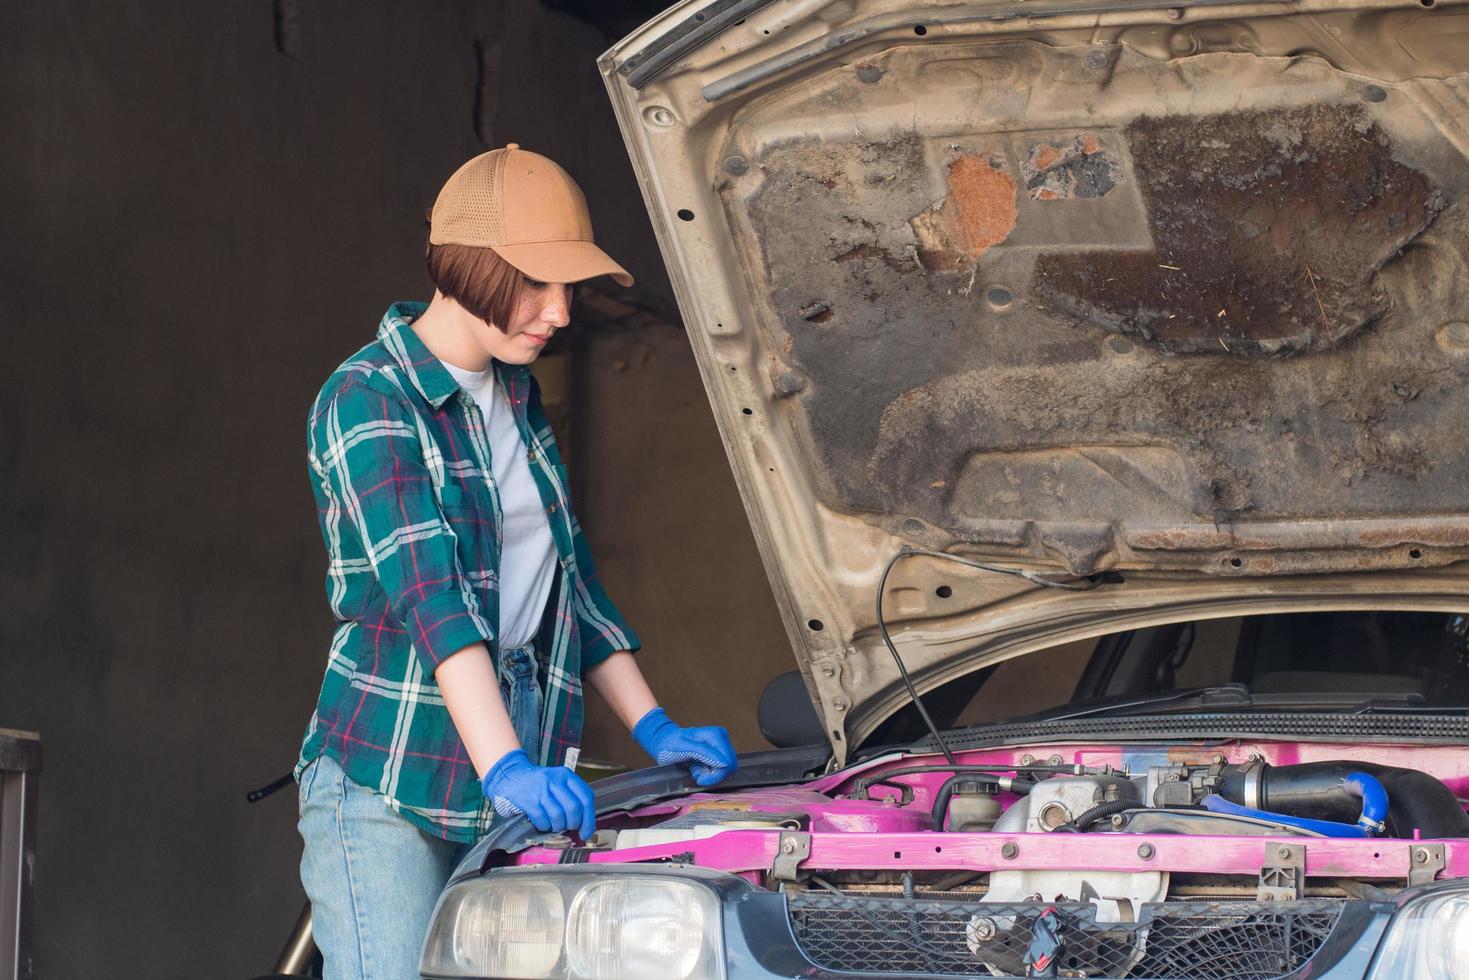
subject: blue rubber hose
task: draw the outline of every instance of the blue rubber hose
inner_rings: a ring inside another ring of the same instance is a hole
[[[1212,812],[1263,820],[1316,833],[1326,837],[1343,838],[1363,838],[1368,836],[1368,831],[1361,826],[1340,822],[1301,817],[1255,809],[1231,802],[1220,796],[1211,794],[1201,800],[1203,807]]]
[[[1383,832],[1389,805],[1388,795],[1382,783],[1373,776],[1360,772],[1353,772],[1342,778],[1342,789],[1348,795],[1361,800],[1361,812],[1356,824],[1309,818],[1246,807],[1229,801],[1218,795],[1207,795],[1202,802],[1203,806],[1212,812],[1256,818],[1317,833],[1329,837],[1367,837]]]
[[[1343,787],[1348,794],[1362,800],[1362,810],[1356,825],[1370,835],[1383,833],[1389,806],[1388,792],[1377,778],[1362,772],[1354,772],[1343,778]]]

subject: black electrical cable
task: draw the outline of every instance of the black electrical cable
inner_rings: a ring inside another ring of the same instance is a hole
[[[888,632],[883,614],[883,601],[887,579],[896,562],[906,555],[906,547],[887,562],[879,582],[876,600],[876,618],[880,633],[898,668],[902,680],[917,710],[948,763],[958,766],[957,759],[946,743],[921,700],[904,664]]]
[[[876,620],[882,638],[897,666],[902,680],[915,707],[947,762],[957,766],[957,760],[925,707],[888,631],[883,613],[883,602],[888,577],[894,566],[903,558],[918,555],[952,561],[965,566],[991,572],[1016,576],[1041,586],[1069,591],[1089,591],[1101,585],[1103,580],[1100,575],[1066,581],[1055,579],[1025,570],[992,565],[943,552],[915,548],[905,545],[887,563],[880,578],[876,599]]]

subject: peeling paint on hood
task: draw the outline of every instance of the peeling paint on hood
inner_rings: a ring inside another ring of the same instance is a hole
[[[912,219],[911,225],[918,240],[918,257],[924,269],[931,271],[953,271],[972,267],[990,248],[1003,242],[1015,228],[1017,213],[1015,204],[1016,184],[1002,162],[983,155],[963,153],[954,156],[946,166],[948,196]]]
[[[1086,323],[1176,352],[1278,353],[1332,348],[1389,312],[1391,299],[1380,283],[1378,272],[1421,234],[1449,202],[1422,171],[1393,158],[1394,141],[1360,104],[1318,105],[1201,116],[1136,118],[1124,130],[1146,203],[1151,249],[1130,252],[1060,251],[1039,255],[1033,273],[1037,293]]]
[[[1113,574],[1119,581],[1079,596],[915,556],[894,570],[883,609],[921,690],[1002,658],[1151,621],[1305,608],[1465,608],[1469,523],[1469,3],[1198,4],[1176,9],[1053,2],[924,5],[883,0],[703,0],[677,5],[611,49],[601,63],[732,465],[803,673],[839,756],[906,700],[874,626],[875,589],[884,562],[906,545],[1053,575]]]

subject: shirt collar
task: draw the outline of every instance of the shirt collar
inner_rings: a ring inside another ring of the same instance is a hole
[[[378,338],[423,398],[435,408],[440,408],[447,399],[460,390],[459,385],[442,364],[426,347],[411,328],[410,323],[425,311],[426,303],[406,301],[394,303],[385,313],[378,329]]]
[[[436,409],[461,388],[439,359],[430,352],[409,325],[426,310],[427,304],[416,301],[400,301],[391,305],[382,317],[377,336],[420,394]],[[493,365],[517,414],[523,413],[529,386],[530,370],[528,366],[507,364],[495,361]]]

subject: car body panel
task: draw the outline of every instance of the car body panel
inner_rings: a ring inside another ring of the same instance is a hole
[[[1150,618],[1286,608],[1463,608],[1469,547],[1469,385],[1469,213],[1462,202],[1469,179],[1469,6],[1447,2],[1252,4],[787,2],[713,2],[681,3],[618,44],[600,61],[730,459],[803,674],[839,758],[907,699],[875,628],[876,585],[884,563],[904,546],[948,551],[1034,572],[1085,576],[1110,569],[1123,579],[1086,596],[1056,595],[1025,581],[914,556],[895,569],[884,612],[921,690],[995,660]]]
[[[736,873],[768,871],[776,859],[782,830],[742,828],[753,817],[786,817],[809,833],[810,852],[799,864],[807,872],[848,869],[904,871],[920,869],[970,870],[1084,868],[1094,871],[1164,871],[1258,875],[1265,854],[1261,838],[1166,834],[1085,835],[986,832],[933,834],[928,816],[946,771],[902,776],[911,796],[882,781],[884,773],[914,765],[912,757],[890,756],[791,785],[737,789],[692,790],[625,811],[631,820],[686,827],[689,836],[656,844],[591,851],[580,858],[587,863],[623,863],[667,860],[685,854],[684,863]],[[1223,743],[1061,744],[1047,747],[1049,760],[1067,765],[1146,772],[1150,766],[1241,764],[1253,759],[1277,766],[1344,759],[1431,771],[1460,798],[1469,798],[1469,756],[1458,743],[1364,745],[1339,741],[1295,742],[1238,739]],[[1415,840],[1291,839],[1306,846],[1304,872],[1307,878],[1349,877],[1406,881],[1413,866]],[[968,766],[1017,767],[1032,755],[1012,747],[967,751],[961,759]],[[1445,841],[1444,877],[1469,877],[1469,841]],[[510,864],[560,863],[567,844],[525,848]],[[701,822],[741,827],[703,838],[693,836]],[[1001,795],[1007,809],[1016,797]]]
[[[680,828],[689,836],[630,846],[600,838],[592,848],[567,839],[526,834],[523,820],[509,821],[472,851],[452,880],[461,884],[483,875],[546,871],[609,876],[654,875],[695,880],[714,891],[722,907],[722,971],[727,980],[780,977],[1022,975],[1018,950],[974,942],[975,923],[998,923],[1006,934],[1030,935],[1030,922],[1053,902],[1067,918],[1067,953],[1079,976],[1144,976],[1150,963],[1189,975],[1228,952],[1240,976],[1345,980],[1366,977],[1398,909],[1438,889],[1460,889],[1469,872],[1469,840],[1347,839],[1264,833],[1241,836],[1176,833],[935,832],[921,827],[947,772],[902,772],[940,758],[896,751],[812,777],[813,750],[789,750],[754,757],[742,785],[701,790],[673,767],[617,775],[598,784],[599,825],[621,836]],[[1144,772],[1151,766],[1265,763],[1282,766],[1343,758],[1430,770],[1460,797],[1469,792],[1469,757],[1448,732],[1443,739],[1366,745],[1348,741],[1256,739],[1140,740],[1118,743],[1087,739],[1047,746],[1047,764]],[[1043,757],[1023,744],[960,751],[960,765],[1020,770]],[[1268,967],[1280,936],[1291,936],[1291,916],[1328,916],[1308,945],[1277,971]],[[1134,918],[1102,918],[1105,902],[1128,882],[1161,883],[1168,897],[1133,906]],[[1268,899],[1270,875],[1287,860],[1299,868],[1298,893]],[[998,895],[1012,878],[1025,895],[1044,881],[1063,891],[1040,902]],[[911,895],[914,880],[982,881],[973,891],[930,884]],[[1075,897],[1078,884],[1085,896],[1090,881],[1101,894],[1096,909]],[[790,825],[750,829],[753,820],[784,817]],[[1215,923],[1211,928],[1178,921],[1177,915]],[[892,923],[909,923],[903,936],[888,935]],[[1286,932],[1268,933],[1266,924],[1282,922]],[[497,846],[523,836],[509,851]]]
[[[1456,807],[1469,799],[1467,617],[1331,617],[1345,611],[1465,613],[1469,603],[1469,159],[1469,1],[1303,0],[1299,3],[901,2],[894,0],[689,0],[622,40],[600,62],[685,319],[688,334],[802,674],[830,743],[745,757],[727,784],[703,789],[679,766],[630,772],[596,784],[599,832],[591,842],[534,832],[524,818],[501,821],[468,853],[449,884],[463,893],[495,875],[656,876],[695,878],[719,899],[722,960],[708,969],[731,980],[778,977],[1029,975],[1036,956],[1067,955],[1063,976],[1207,975],[1227,957],[1233,976],[1366,978],[1420,895],[1460,903],[1469,874],[1469,837]],[[885,626],[921,693],[1015,657],[1116,632],[1084,653],[1079,682],[1041,663],[1030,680],[1056,709],[1026,718],[1001,686],[1011,718],[888,749],[858,746],[910,701]],[[1214,630],[1204,621],[1275,615],[1282,629]]]

